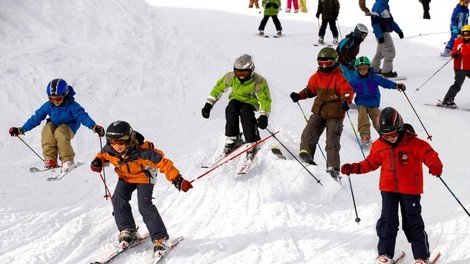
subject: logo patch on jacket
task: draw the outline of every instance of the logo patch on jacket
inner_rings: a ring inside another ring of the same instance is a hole
[[[398,152],[399,160],[399,164],[402,165],[408,165],[408,155],[406,151],[400,151]]]

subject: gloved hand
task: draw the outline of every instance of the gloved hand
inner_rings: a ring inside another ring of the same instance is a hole
[[[9,130],[10,135],[12,136],[19,137],[17,136],[22,135],[24,134],[21,128],[19,127],[11,127]]]
[[[378,40],[379,43],[382,44],[384,43],[384,37],[382,36],[383,37],[379,37]]]
[[[186,192],[190,189],[193,188],[192,184],[188,181],[184,179],[181,175],[178,175],[177,179],[173,182],[174,186],[180,191]]]
[[[348,111],[350,109],[349,104],[349,103],[345,101],[343,102],[342,103],[342,108],[344,111]]]
[[[292,92],[290,95],[291,98],[294,103],[298,102],[300,99],[300,95],[298,93]]]
[[[406,86],[402,83],[398,83],[397,86],[397,88],[396,89],[400,91],[405,91],[406,90]]]
[[[401,31],[399,32],[398,33],[398,34],[401,40],[402,39],[404,38],[404,35],[402,31]]]
[[[206,102],[206,103],[202,109],[202,116],[207,119],[209,118],[210,114],[210,112],[213,106],[209,103]]]
[[[268,125],[268,117],[265,115],[260,115],[258,119],[257,120],[257,124],[260,129],[266,129],[266,128]]]
[[[90,167],[92,171],[100,173],[101,172],[103,167],[102,160],[98,158],[96,158],[91,162]]]
[[[429,169],[429,173],[434,176],[440,176],[442,173],[443,167],[442,163],[438,162],[436,162],[430,166]]]
[[[103,127],[99,125],[94,125],[96,126],[93,126],[92,130],[100,136],[98,137],[103,137],[105,135],[105,131]]]
[[[266,9],[271,7],[272,5],[272,3],[268,2],[265,6]]]
[[[452,56],[452,58],[455,58],[461,55],[459,50],[458,50],[450,56]]]
[[[456,35],[460,33],[460,29],[459,31],[458,27],[454,26],[452,29],[452,33]]]
[[[277,3],[273,3],[272,6],[273,8],[278,9],[279,7]]]
[[[346,163],[341,166],[341,173],[346,175],[350,175],[351,173],[355,174],[359,174],[360,172],[360,167],[359,163],[350,163],[352,164]]]
[[[321,13],[317,12],[316,14],[316,18],[320,18],[319,17]]]

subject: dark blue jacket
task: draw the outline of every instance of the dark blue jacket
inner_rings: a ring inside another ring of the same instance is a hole
[[[371,13],[371,20],[374,33],[377,39],[383,38],[383,32],[391,32],[395,31],[397,33],[403,32],[394,20],[390,12],[390,8],[388,4],[388,0],[376,0],[372,8]]]
[[[355,92],[355,102],[358,106],[362,106],[376,108],[380,106],[381,95],[379,90],[379,86],[390,89],[396,89],[397,83],[394,82],[379,75],[375,74],[373,68],[369,68],[369,72],[367,77],[363,77],[358,74],[353,78],[349,81]]]
[[[69,85],[69,92],[67,101],[63,105],[59,106],[55,106],[53,103],[49,101],[45,103],[37,110],[36,110],[34,115],[29,118],[26,122],[21,128],[24,132],[30,131],[41,123],[49,115],[48,121],[51,121],[54,125],[59,126],[63,124],[67,125],[76,133],[81,124],[91,129],[96,125],[96,124],[85,111],[83,107],[76,102],[73,97],[75,93],[72,87]]]
[[[468,24],[469,10],[468,8],[459,4],[457,4],[453,11],[451,18],[450,30],[452,31],[455,27],[456,28],[460,30],[463,26]]]

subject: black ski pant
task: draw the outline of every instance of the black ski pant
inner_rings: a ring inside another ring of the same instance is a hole
[[[382,192],[382,210],[380,219],[377,222],[376,228],[379,239],[378,246],[378,254],[380,255],[384,254],[392,258],[394,255],[396,239],[399,225],[398,213],[398,209],[400,206],[402,218],[402,228],[406,236],[408,241],[411,245],[414,259],[422,258],[423,259],[428,259],[430,255],[429,248],[428,238],[425,230],[425,226],[421,214],[420,195],[411,195],[398,193],[386,192]]]
[[[454,84],[450,86],[450,87],[444,98],[444,102],[450,99],[455,99],[455,97],[460,90],[466,77],[470,78],[470,71],[468,70],[454,70],[455,74],[454,79]]]
[[[322,19],[322,21],[319,32],[319,37],[324,37],[326,30],[327,25],[329,24],[330,29],[334,38],[338,38],[338,31],[336,25],[336,19]]]
[[[239,124],[241,119],[241,121],[244,136],[247,143],[251,143],[260,140],[255,113],[256,108],[252,105],[233,99],[231,99],[225,110],[226,121],[225,130],[225,135],[229,137],[236,136],[240,135],[240,128]]]
[[[168,238],[167,230],[159,213],[152,201],[152,197],[154,186],[153,184],[135,184],[129,183],[121,179],[119,179],[112,198],[113,201],[115,221],[120,232],[121,231],[127,229],[136,230],[136,226],[131,207],[129,203],[131,199],[133,191],[137,190],[138,207],[139,211],[148,230],[152,241],[162,238]]]
[[[265,14],[259,26],[258,30],[262,30],[264,31],[266,25],[269,18],[271,17],[274,23],[275,27],[277,31],[282,30],[282,27],[280,22],[277,16],[277,15],[270,16],[266,15]]]

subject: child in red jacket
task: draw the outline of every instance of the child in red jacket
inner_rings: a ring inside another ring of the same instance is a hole
[[[377,263],[391,263],[394,256],[396,238],[399,227],[398,211],[400,206],[402,218],[402,228],[411,245],[416,264],[422,264],[427,263],[430,256],[429,245],[424,223],[421,214],[421,208],[420,199],[423,192],[423,162],[429,169],[429,173],[435,176],[441,176],[443,166],[436,151],[425,141],[418,138],[411,125],[403,123],[402,117],[395,109],[388,107],[381,111],[377,121],[381,137],[372,144],[370,153],[365,160],[358,163],[344,164],[341,168],[342,174],[363,174],[377,169],[381,167],[379,188],[382,196],[382,209],[380,218],[377,222],[376,228],[379,239]]]
[[[450,54],[454,59],[454,71],[455,75],[454,80],[455,80],[453,85],[451,85],[443,100],[440,104],[443,106],[453,108],[457,108],[457,107],[454,101],[455,97],[460,90],[463,83],[466,77],[470,77],[470,25],[466,25],[462,27],[461,36],[456,39],[452,50]]]

